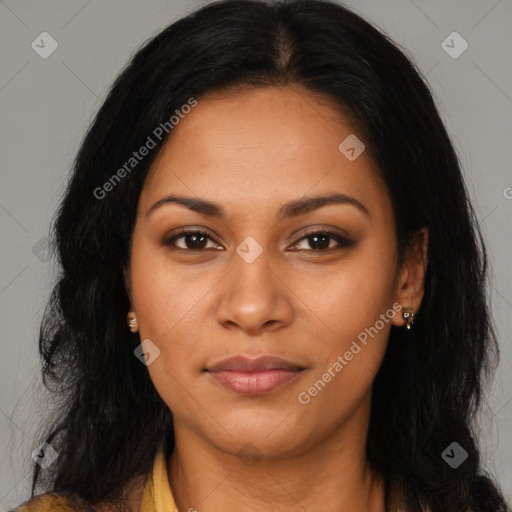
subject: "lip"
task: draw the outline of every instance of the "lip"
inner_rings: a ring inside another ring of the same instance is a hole
[[[291,382],[297,378],[306,368],[276,356],[262,356],[255,358],[251,358],[239,355],[225,359],[206,369],[213,379],[223,386],[237,393],[248,395],[255,395],[270,392]]]
[[[258,371],[275,370],[279,369],[284,370],[293,370],[304,369],[304,367],[284,359],[276,356],[264,355],[253,358],[241,355],[236,355],[222,360],[212,366],[207,368],[208,372],[223,371],[238,371],[247,372]]]
[[[231,370],[210,372],[211,377],[217,382],[223,386],[235,392],[246,395],[257,395],[270,392],[287,384],[296,379],[304,370],[290,370],[275,369],[271,370],[248,372],[233,371]]]

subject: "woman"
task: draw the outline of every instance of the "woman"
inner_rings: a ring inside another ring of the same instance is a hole
[[[140,49],[116,81],[85,138],[55,224],[55,246],[63,268],[39,335],[45,382],[57,387],[59,408],[36,457],[31,500],[15,510],[72,510],[211,511],[215,510],[500,511],[507,509],[496,483],[483,473],[472,428],[485,378],[491,372],[496,343],[486,300],[486,254],[456,155],[427,86],[416,67],[384,34],[344,7],[327,1],[267,2],[230,0],[211,4],[169,26]]]

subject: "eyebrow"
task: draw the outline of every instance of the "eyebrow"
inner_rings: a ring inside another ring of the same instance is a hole
[[[353,197],[340,193],[333,193],[325,195],[320,195],[305,197],[297,200],[293,200],[283,204],[279,210],[277,215],[278,221],[287,218],[291,218],[311,212],[328,205],[337,204],[350,205],[355,207],[369,217],[369,210],[359,201]],[[222,206],[214,202],[205,199],[183,196],[179,196],[170,194],[164,197],[152,205],[146,214],[146,219],[158,208],[166,204],[173,203],[182,205],[190,210],[206,216],[222,219],[226,219],[226,213]]]

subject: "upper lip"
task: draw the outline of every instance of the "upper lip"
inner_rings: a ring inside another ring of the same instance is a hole
[[[305,368],[279,357],[273,356],[261,356],[254,358],[246,357],[248,356],[237,355],[222,360],[214,365],[207,368],[207,370],[211,372],[216,371],[262,371],[275,369],[294,370],[303,370]]]

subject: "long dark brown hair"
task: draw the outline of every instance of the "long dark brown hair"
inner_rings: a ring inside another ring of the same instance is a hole
[[[430,230],[424,300],[408,339],[402,330],[392,327],[386,354],[373,386],[373,401],[367,444],[367,459],[388,483],[397,482],[405,489],[408,511],[419,512],[422,502],[434,511],[502,511],[506,509],[497,484],[482,471],[474,424],[483,388],[496,365],[498,350],[486,298],[486,252],[475,216],[469,201],[459,162],[425,79],[405,50],[398,47],[386,35],[347,8],[330,1],[296,0],[279,2],[228,0],[209,4],[167,27],[138,50],[111,88],[82,143],[52,230],[53,249],[62,269],[45,312],[39,342],[45,384],[55,391],[56,408],[42,437],[60,453],[56,461],[45,470],[34,464],[32,495],[38,490],[70,493],[94,505],[103,501],[117,502],[129,478],[147,475],[161,443],[169,455],[174,444],[171,412],[155,390],[147,370],[132,353],[141,340],[126,329],[126,316],[129,304],[122,273],[128,261],[138,199],[151,164],[171,130],[156,141],[156,147],[105,194],[98,192],[162,124],[193,97],[199,102],[204,93],[248,87],[300,85],[321,96],[350,116],[390,193],[396,221],[397,243],[401,257],[414,234],[424,226]],[[454,440],[468,452],[468,459],[454,471],[440,455]]]

